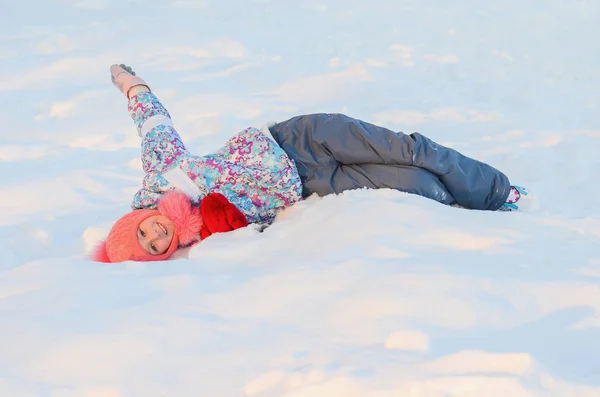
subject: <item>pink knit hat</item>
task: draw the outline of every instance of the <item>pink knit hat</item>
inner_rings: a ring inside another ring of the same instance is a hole
[[[188,245],[198,238],[203,223],[198,206],[193,206],[188,196],[181,192],[171,191],[164,196],[158,203],[158,210],[150,210],[142,209],[133,211],[120,218],[111,229],[105,241],[101,242],[94,250],[91,255],[92,259],[99,262],[112,263],[127,261],[159,261],[168,259],[180,246]],[[166,252],[160,255],[152,255],[140,246],[137,235],[137,231],[141,222],[154,215],[164,215],[172,221],[175,227],[175,234]]]

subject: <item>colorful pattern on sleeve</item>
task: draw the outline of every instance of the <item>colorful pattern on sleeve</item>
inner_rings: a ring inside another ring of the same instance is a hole
[[[133,208],[153,208],[164,193],[174,188],[161,175],[174,167],[178,167],[193,181],[200,191],[200,198],[211,192],[221,193],[245,215],[250,223],[266,224],[272,222],[277,213],[301,200],[302,188],[301,181],[294,163],[276,143],[258,129],[251,127],[239,132],[225,143],[223,147],[213,154],[205,156],[194,156],[188,152],[176,130],[171,125],[158,125],[147,133],[142,142],[142,162],[145,175],[142,188],[135,196],[132,204]],[[146,120],[155,115],[170,116],[155,95],[149,92],[144,92],[132,97],[129,103],[130,114],[139,131]]]

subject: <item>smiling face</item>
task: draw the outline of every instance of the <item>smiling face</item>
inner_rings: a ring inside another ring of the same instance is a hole
[[[173,239],[174,233],[174,225],[170,219],[163,215],[154,215],[143,220],[140,224],[137,231],[137,235],[140,246],[147,252],[152,255],[161,255],[167,251]]]

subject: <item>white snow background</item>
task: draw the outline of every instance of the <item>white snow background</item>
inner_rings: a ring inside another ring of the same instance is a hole
[[[0,5],[0,383],[0,397],[239,397],[459,397],[600,396],[600,116],[599,2],[592,0],[429,0],[213,0],[1,0]],[[240,129],[311,112],[341,112],[408,133],[416,131],[493,165],[536,195],[540,209],[527,213],[501,213],[459,210],[416,196],[389,190],[352,192],[298,203],[262,234],[250,228],[212,237],[177,260],[159,263],[100,264],[86,260],[88,249],[107,233],[114,220],[127,211],[141,180],[139,138],[127,113],[125,98],[110,84],[109,65],[124,62],[134,67],[163,101],[188,147],[197,154],[209,153]]]

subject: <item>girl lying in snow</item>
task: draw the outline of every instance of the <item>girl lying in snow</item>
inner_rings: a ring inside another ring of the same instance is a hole
[[[526,191],[511,184],[505,175],[493,167],[438,144],[418,133],[407,135],[340,114],[319,114],[303,115],[260,128],[249,127],[229,139],[222,148],[210,155],[196,156],[188,152],[173,125],[169,114],[144,81],[125,65],[113,65],[110,69],[112,81],[129,100],[128,109],[142,140],[143,186],[134,197],[132,206],[134,210],[117,221],[106,239],[93,252],[92,259],[105,262],[166,260],[180,247],[189,246],[217,232],[225,232],[252,224],[270,224],[279,212],[313,193],[321,196],[361,188],[390,188],[427,197],[441,203],[477,210],[518,210]]]

